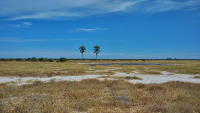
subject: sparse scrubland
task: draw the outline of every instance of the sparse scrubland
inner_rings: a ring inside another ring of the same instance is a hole
[[[41,113],[55,113],[96,112],[137,112],[148,112],[189,113],[200,113],[200,84],[198,83],[180,82],[176,81],[157,84],[144,84],[140,83],[134,84],[127,81],[128,80],[142,80],[141,78],[134,76],[113,76],[117,72],[130,74],[136,72],[140,74],[149,74],[158,76],[162,74],[161,71],[167,71],[172,73],[191,74],[196,75],[194,74],[200,74],[200,61],[196,60],[192,60],[188,61],[184,60],[169,61],[165,60],[149,60],[141,61],[132,60],[128,61],[116,60],[115,61],[103,60],[96,62],[92,60],[69,60],[65,62],[28,62],[6,61],[0,61],[0,77],[9,77],[13,76],[26,77],[48,77],[62,75],[93,75],[103,75],[99,78],[105,78],[105,80],[101,81],[94,79],[87,79],[79,81],[57,81],[53,79],[45,83],[38,80],[34,81],[26,81],[32,83],[19,86],[13,84],[3,83],[0,84],[0,113],[5,113],[9,112],[14,113]],[[104,66],[98,65],[94,66],[79,64],[80,63],[104,63],[113,62],[136,63],[149,63],[170,64],[174,65],[114,65]],[[106,78],[113,78],[115,80],[109,80]],[[199,78],[199,75],[197,75],[193,78]]]
[[[69,60],[66,62],[27,62],[7,61],[1,61],[0,64],[0,76],[7,76],[32,77],[44,77],[48,76],[48,77],[60,75],[78,75],[99,74],[99,75],[106,74],[111,75],[117,72],[121,72],[126,73],[128,74],[134,72],[132,71],[137,71],[141,73],[142,74],[161,74],[160,71],[167,71],[172,73],[189,74],[200,74],[200,61],[198,60],[192,61],[194,60],[188,61],[183,60],[175,61],[169,61],[165,60],[161,61],[160,60],[138,61],[133,60],[127,61],[123,61],[119,60],[115,61],[103,60],[98,61],[97,63],[110,63],[114,62],[133,63],[149,63],[170,64],[174,64],[172,65],[115,65],[103,66],[99,65],[93,66],[81,64],[77,64],[81,62],[84,63],[94,63],[94,61],[88,60],[82,60],[84,61],[76,60]]]
[[[123,80],[107,80],[101,81],[94,79],[87,79],[79,82],[75,81],[65,81],[55,82],[54,80],[44,83],[37,81],[32,84],[28,85],[16,86],[8,86],[5,84],[0,84],[0,99],[1,101],[0,112],[17,112],[21,113],[28,112],[78,112],[169,112],[173,113],[177,112],[184,113],[200,112],[200,84],[180,82],[170,82],[159,84],[133,84]]]
[[[112,78],[122,80],[126,79],[124,80],[142,80],[142,78],[134,76],[101,76],[98,78]]]

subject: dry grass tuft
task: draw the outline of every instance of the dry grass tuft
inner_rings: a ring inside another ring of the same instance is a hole
[[[200,112],[200,96],[200,84],[180,82],[169,82],[161,84],[132,84],[126,81],[120,80],[108,80],[100,81],[96,79],[87,79],[79,82],[75,81],[61,81],[57,82],[53,80],[51,81],[53,82],[41,83],[38,81],[33,84],[26,85],[20,86],[9,86],[6,84],[0,84],[0,91],[2,95],[0,103],[0,110],[4,112],[9,112],[13,113],[18,112],[69,112],[75,113],[76,112],[134,112],[131,110],[137,109],[137,112],[178,112],[182,113],[191,112]]]
[[[20,86],[11,85],[6,83],[0,84],[0,113],[8,112],[13,113],[19,112],[21,113],[30,112],[56,112],[54,113],[63,112],[68,112],[72,113],[79,112],[133,112],[134,110],[138,112],[162,112],[177,113],[200,112],[200,84],[183,82],[170,82],[159,84],[140,84],[142,83],[133,84],[123,80],[124,79],[130,79],[130,78],[123,77],[116,80],[107,80],[101,81],[94,79],[87,79],[79,82],[75,81],[57,81],[53,79],[46,83],[39,81],[28,81],[34,83]],[[180,65],[165,65],[161,66],[156,65],[134,66],[123,66],[119,65],[111,66],[96,66],[82,65],[76,64],[80,61],[71,60],[64,63],[48,62],[16,62],[12,61],[4,62],[0,62],[0,76],[41,77],[45,76],[70,75],[102,74],[110,75],[114,73],[114,71],[119,72],[132,73],[134,70],[142,73],[151,74],[160,74],[159,71],[167,71],[175,73],[192,74],[200,74],[200,61],[155,61],[150,61],[146,60],[145,63],[179,64]],[[144,61],[122,61],[128,63],[140,63]],[[98,62],[123,62],[119,60],[111,61],[106,60]],[[94,62],[86,60],[82,62]],[[104,76],[107,77],[116,77],[114,76]],[[95,71],[99,69],[99,72]]]
[[[134,99],[126,95],[116,95],[118,96],[114,96],[110,99],[112,99],[109,104],[116,107],[119,106],[127,108],[129,108],[134,105]]]
[[[156,71],[150,71],[146,70],[148,71],[142,71],[139,73],[144,74],[150,74],[157,75],[161,75],[163,73]]]
[[[126,76],[125,79],[132,80],[144,80],[142,78],[134,76],[133,77],[131,76]]]
[[[81,62],[77,60],[69,60],[69,61],[61,63],[51,62],[16,62],[14,61],[0,62],[0,76],[9,76],[30,77],[50,77],[60,75],[86,75],[91,73],[91,72],[95,74],[101,74],[106,73],[104,74],[111,75],[115,73],[113,72],[121,72],[129,74],[133,72],[134,71],[138,71],[142,73],[143,74],[161,74],[160,71],[168,71],[173,73],[192,74],[200,74],[200,61],[196,60],[182,60],[178,61],[178,60],[174,61],[174,60],[170,61],[162,60],[164,61],[158,60],[146,60],[145,63],[149,63],[170,64],[175,64],[173,65],[133,65],[135,66],[127,65],[114,65],[104,66],[98,65],[94,66],[79,64],[77,63]],[[111,61],[113,60],[101,60],[97,63],[102,63],[104,62],[109,63],[113,63],[122,62],[121,60]],[[126,60],[122,63],[143,63],[143,61]],[[81,61],[87,63],[93,62],[94,61],[84,60],[86,61]],[[101,72],[105,70],[110,70],[107,72]],[[95,71],[99,70],[99,73]]]
[[[142,78],[135,76],[101,76],[98,78],[110,78],[122,80],[126,79],[127,80],[144,80]]]
[[[199,79],[200,79],[200,76],[194,76],[194,78]]]
[[[139,89],[146,88],[146,85],[141,83],[136,83],[135,86]]]
[[[164,105],[150,105],[146,107],[146,111],[153,112],[166,112],[167,110],[166,106],[165,108]]]

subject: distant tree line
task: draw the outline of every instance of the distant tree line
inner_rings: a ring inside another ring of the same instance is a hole
[[[12,60],[19,61],[27,61],[38,62],[36,61],[43,62],[54,62],[54,59],[50,58],[44,58],[42,57],[37,59],[36,57],[31,57],[33,58],[21,59],[23,58],[9,59],[0,59],[0,61],[14,61]],[[99,46],[94,46],[93,48],[95,54],[96,52],[96,62],[97,60],[97,55],[100,51],[100,47]],[[83,54],[86,50],[86,47],[84,45],[79,47],[80,51],[82,54],[82,61],[83,59]],[[63,62],[67,61],[67,59],[63,57],[61,57],[61,58],[56,60],[56,62]]]
[[[9,59],[0,59],[0,61],[25,61],[38,62],[36,61],[43,62],[54,62],[54,59],[50,58],[44,58],[42,57],[37,59],[36,57],[31,57],[33,58],[21,59],[23,58]],[[59,60],[58,58],[56,62],[63,62],[67,61],[67,59],[63,57],[62,56]]]

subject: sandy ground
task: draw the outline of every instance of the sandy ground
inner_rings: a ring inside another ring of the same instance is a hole
[[[129,74],[119,73],[117,73],[113,76],[136,76],[141,78],[144,80],[129,80],[129,82],[134,83],[143,83],[147,84],[152,83],[162,83],[172,81],[178,81],[187,82],[200,83],[200,79],[193,78],[194,76],[198,76],[197,75],[181,74],[174,74],[164,71],[163,70],[162,75],[142,75],[137,72]]]
[[[140,74],[136,71],[134,71],[134,72],[130,74],[120,73],[117,72],[116,74],[110,76],[136,76],[141,78],[144,80],[128,80],[129,82],[134,83],[143,83],[147,84],[152,83],[162,83],[170,81],[178,81],[187,82],[200,83],[200,79],[198,79],[192,78],[197,75],[181,74],[174,74],[167,72],[163,71],[162,74],[163,75],[142,75]],[[31,81],[38,80],[39,80],[43,82],[47,82],[52,79],[59,80],[77,81],[79,81],[85,79],[95,78],[100,80],[104,80],[106,78],[97,78],[101,76],[107,76],[105,75],[85,75],[83,76],[64,76],[46,77],[42,77],[44,78],[38,77],[0,77],[0,83],[10,82],[14,82],[18,85],[29,84],[32,82],[26,82],[29,80],[33,80]]]

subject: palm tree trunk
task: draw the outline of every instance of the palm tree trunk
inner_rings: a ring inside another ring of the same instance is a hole
[[[96,54],[96,62],[97,60],[97,52]]]
[[[82,62],[83,60],[83,51],[82,53]]]

